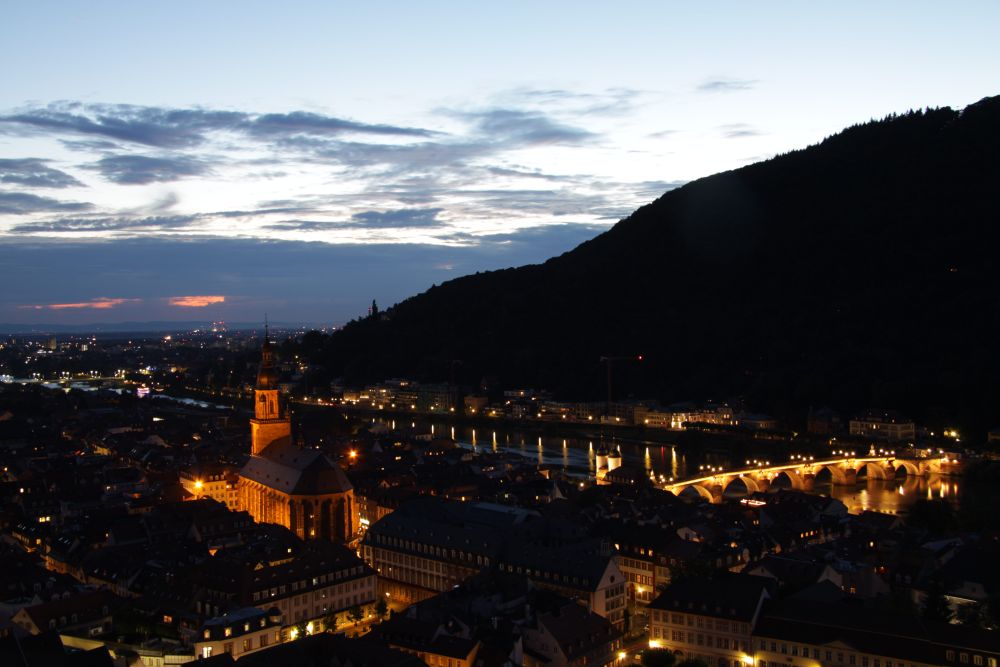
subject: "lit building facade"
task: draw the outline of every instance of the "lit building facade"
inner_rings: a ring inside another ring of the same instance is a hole
[[[258,522],[283,525],[302,539],[320,538],[345,541],[352,539],[358,528],[358,513],[352,486],[342,469],[319,450],[295,446],[291,436],[291,421],[280,395],[277,372],[269,339],[265,336],[254,399],[255,415],[251,422],[251,458],[241,471],[238,488],[240,506]]]
[[[181,471],[179,475],[179,480],[184,490],[195,499],[210,498],[232,509],[236,510],[240,508],[239,481],[238,471],[221,466],[211,467],[203,467]]]
[[[870,411],[849,421],[849,434],[853,436],[866,437],[881,441],[892,442],[911,442],[915,439],[916,427],[913,421],[891,411],[881,412]]]
[[[734,575],[711,580],[691,579],[670,583],[650,606],[650,646],[666,648],[687,659],[699,659],[714,667],[742,667],[753,662],[753,643],[752,632],[765,600],[769,597],[766,579],[747,575]]]
[[[452,589],[480,571],[493,569],[530,578],[535,585],[574,599],[618,628],[623,627],[626,602],[626,581],[611,547],[591,539],[556,540],[543,537],[545,521],[530,511],[485,503],[460,503],[424,498],[408,502],[370,527],[361,543],[364,560],[378,572],[379,592],[400,603],[415,603]]]

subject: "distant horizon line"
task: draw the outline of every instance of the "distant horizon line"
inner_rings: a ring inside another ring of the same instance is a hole
[[[64,324],[56,323],[41,323],[37,324],[15,323],[0,323],[0,335],[29,334],[47,334],[62,333],[66,334],[109,333],[160,333],[186,332],[195,329],[209,329],[214,322],[202,320],[150,320],[148,321],[127,321],[107,323]],[[290,320],[286,321],[268,321],[270,328],[300,328],[304,327],[321,328],[339,328],[344,325],[328,323]],[[264,322],[238,321],[236,322],[224,322],[226,331],[264,330]]]

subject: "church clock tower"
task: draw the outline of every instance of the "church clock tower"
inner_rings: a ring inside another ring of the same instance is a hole
[[[286,410],[282,406],[278,386],[278,376],[274,364],[274,357],[269,338],[269,334],[265,326],[265,338],[262,348],[262,357],[257,378],[254,401],[255,415],[251,422],[251,454],[257,456],[271,444],[284,439],[291,439],[291,422]]]

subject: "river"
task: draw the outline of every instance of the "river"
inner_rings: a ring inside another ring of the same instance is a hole
[[[454,426],[441,422],[420,422],[430,426],[434,434],[450,437],[461,447],[474,451],[490,451],[514,453],[542,465],[559,467],[570,475],[593,477],[596,470],[596,453],[602,444],[600,438],[556,437],[513,429]],[[961,481],[959,477],[931,475],[926,477],[907,477],[894,480],[860,480],[854,485],[837,485],[827,482],[817,482],[811,492],[839,499],[853,513],[871,510],[895,514],[905,512],[918,498],[941,498],[957,503]],[[642,468],[658,477],[680,479],[697,476],[700,466],[720,466],[727,469],[737,467],[746,461],[736,461],[736,453],[726,450],[724,437],[720,437],[720,444],[709,451],[697,450],[660,442],[607,440],[606,444],[621,451],[623,465]],[[771,443],[764,442],[750,452],[742,452],[741,456],[770,460],[769,456],[774,454],[774,464],[782,462]],[[415,422],[387,418],[375,420],[392,429],[414,426]]]

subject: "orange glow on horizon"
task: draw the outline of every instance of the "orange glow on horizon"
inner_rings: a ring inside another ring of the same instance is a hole
[[[222,295],[192,295],[190,296],[177,296],[169,298],[169,305],[179,307],[186,307],[201,308],[216,304],[225,302],[226,297]]]
[[[49,304],[29,305],[22,305],[18,308],[25,309],[41,310],[46,309],[56,310],[71,309],[110,309],[128,303],[138,302],[142,301],[141,299],[129,298],[113,298],[101,297],[89,301],[81,302]]]

